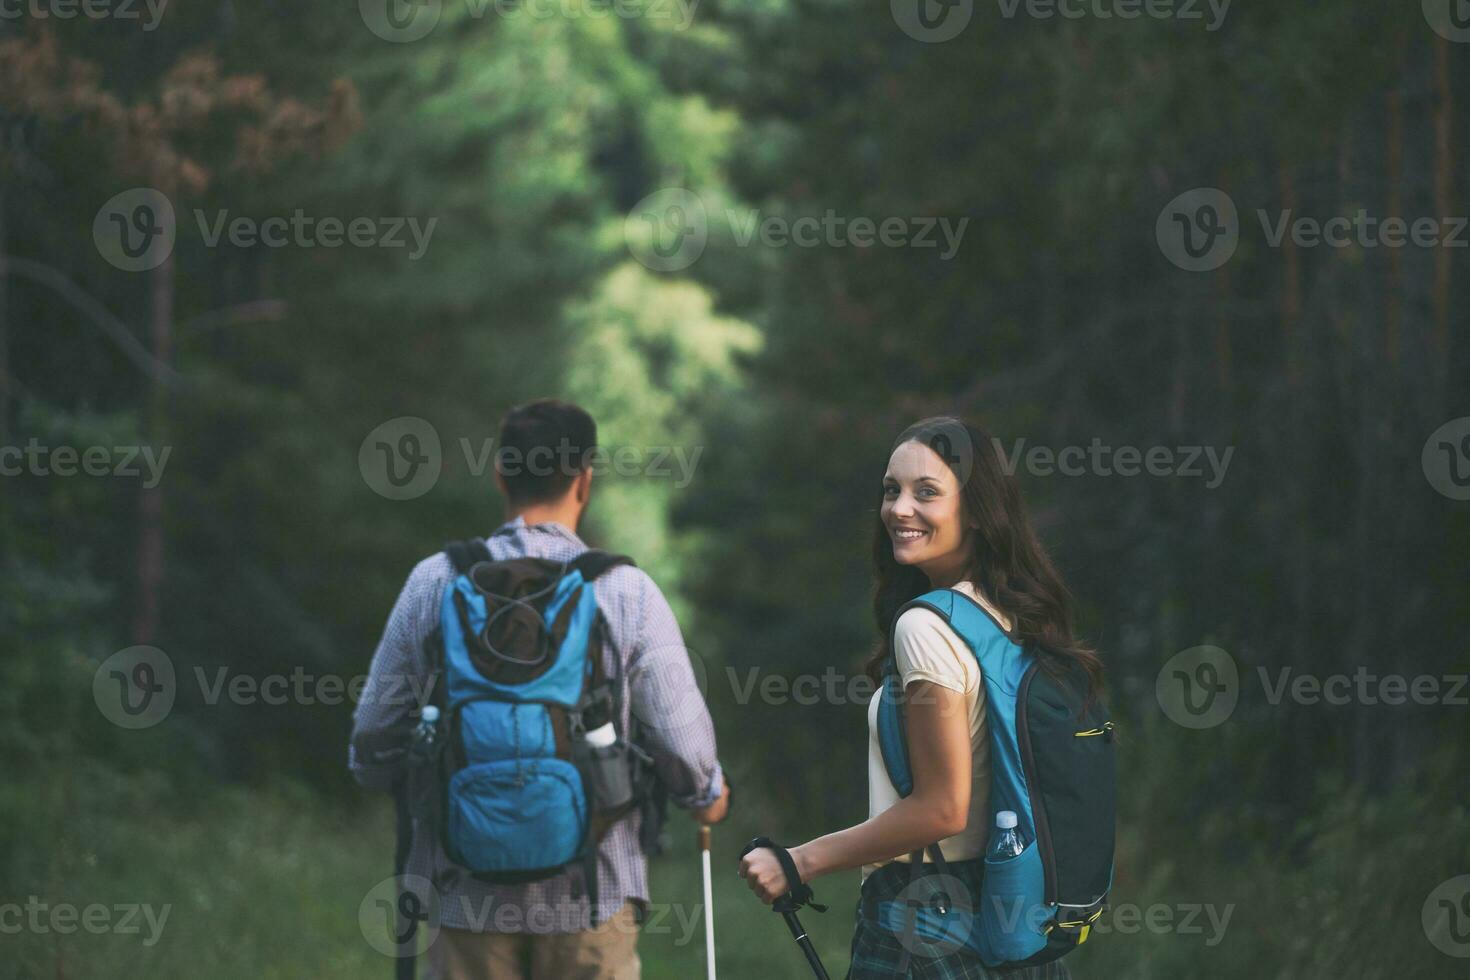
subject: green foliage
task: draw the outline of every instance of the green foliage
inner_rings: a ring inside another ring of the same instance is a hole
[[[1464,412],[1464,338],[1434,320],[1464,298],[1463,270],[1429,249],[1285,249],[1260,238],[1256,212],[1434,214],[1468,175],[1454,135],[1469,128],[1462,44],[1439,52],[1416,4],[1235,5],[1218,33],[1183,22],[1006,18],[980,3],[960,39],[921,45],[897,30],[885,5],[744,0],[700,4],[686,26],[655,18],[498,16],[493,6],[450,2],[432,34],[409,45],[374,38],[351,3],[278,11],[216,0],[170,10],[156,33],[56,19],[57,51],[96,63],[64,91],[177,108],[174,65],[218,64],[304,106],[347,79],[360,95],[361,125],[351,140],[260,175],[228,166],[233,135],[211,126],[188,141],[213,167],[206,192],[180,202],[170,358],[182,381],[161,390],[54,283],[111,311],[150,345],[157,282],[107,266],[90,243],[96,208],[140,179],[113,166],[105,134],[56,108],[54,84],[0,85],[0,252],[46,265],[52,284],[11,273],[0,292],[5,398],[0,446],[135,446],[167,441],[161,646],[187,682],[172,716],[153,730],[124,733],[102,719],[89,693],[99,663],[132,640],[141,536],[136,478],[0,476],[0,751],[19,775],[0,787],[0,896],[175,903],[174,930],[153,950],[121,937],[24,935],[8,960],[22,976],[357,976],[387,967],[360,941],[353,915],[363,890],[388,869],[388,818],[343,773],[350,705],[210,705],[193,673],[361,675],[405,574],[446,539],[492,530],[502,506],[476,457],[509,405],[547,395],[577,399],[598,417],[604,446],[676,450],[668,476],[598,474],[584,534],[596,544],[629,552],[667,589],[701,666],[741,811],[716,837],[722,967],[728,976],[803,976],[779,924],[730,875],[736,843],[759,832],[794,841],[857,822],[865,813],[863,704],[770,704],[737,693],[748,678],[854,671],[875,636],[866,599],[877,486],[891,438],[918,415],[972,414],[1006,444],[1233,447],[1236,457],[1223,488],[1177,479],[1019,475],[1028,500],[1109,669],[1109,703],[1123,723],[1124,806],[1116,903],[1236,906],[1222,942],[1170,931],[1100,936],[1073,959],[1078,976],[1443,976],[1416,918],[1427,889],[1469,862],[1464,805],[1451,798],[1464,708],[1269,704],[1255,671],[1461,673],[1470,606],[1442,600],[1464,591],[1470,512],[1425,485],[1419,459],[1426,433]],[[428,250],[209,246],[193,207],[214,214],[433,220]],[[759,246],[736,234],[754,208],[759,216],[967,219],[961,249]],[[1231,650],[1245,679],[1237,714],[1220,728],[1191,732],[1159,720],[1153,680],[1171,652],[1208,641]],[[1191,186],[1225,186],[1242,213],[1238,254],[1215,274],[1183,273],[1161,255],[1152,231],[1163,203]],[[629,259],[628,210],[651,192],[678,185],[697,193],[710,218],[705,254],[679,274],[655,274]],[[379,497],[358,468],[358,449],[376,425],[405,414],[429,420],[441,437],[444,471],[429,493],[408,502]],[[809,921],[835,971],[844,960],[856,874],[820,886],[835,913]],[[645,937],[650,978],[698,975],[701,949]],[[697,864],[684,846],[655,872],[656,900],[697,894]],[[12,116],[51,106],[32,134]]]

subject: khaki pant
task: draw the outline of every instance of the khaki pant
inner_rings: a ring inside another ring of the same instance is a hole
[[[565,934],[481,933],[443,927],[428,952],[429,976],[433,980],[639,980],[641,965],[636,949],[638,933],[635,905],[628,901],[613,917],[592,930]]]

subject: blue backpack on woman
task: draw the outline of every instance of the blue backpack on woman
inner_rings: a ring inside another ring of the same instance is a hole
[[[1079,668],[1048,670],[1035,654],[1019,647],[978,603],[953,589],[939,589],[917,597],[898,611],[919,605],[941,616],[973,651],[983,676],[990,744],[989,828],[994,836],[996,813],[1013,810],[1024,849],[1019,855],[996,861],[986,857],[981,896],[939,895],[930,901],[888,902],[879,910],[880,920],[891,932],[972,949],[987,967],[1024,967],[1056,960],[1085,941],[1105,907],[1114,871],[1115,791],[1114,727],[1100,702],[1086,699],[1086,677]],[[890,658],[878,708],[878,736],[886,771],[901,797],[914,789],[902,714],[903,685]],[[927,848],[942,875],[948,873],[937,845]],[[924,874],[922,852],[914,853],[912,865],[916,881]]]

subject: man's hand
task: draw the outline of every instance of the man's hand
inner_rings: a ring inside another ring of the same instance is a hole
[[[730,799],[730,785],[728,780],[723,780],[721,795],[707,807],[692,812],[694,819],[702,825],[712,825],[722,822],[728,814]]]

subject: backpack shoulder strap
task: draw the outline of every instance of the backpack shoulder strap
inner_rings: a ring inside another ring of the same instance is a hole
[[[636,562],[628,556],[590,548],[576,557],[568,565],[568,571],[575,570],[580,571],[584,581],[591,582],[612,568],[624,564],[636,567]]]
[[[902,708],[904,696],[902,681],[891,655],[880,688],[877,718],[877,735],[884,766],[889,778],[900,797],[908,797],[914,788]],[[910,608],[919,607],[926,608],[938,615],[969,643],[971,639],[955,625],[958,595],[952,589],[936,589],[915,598],[904,604],[895,614],[890,634],[891,650],[899,618]]]
[[[476,538],[452,541],[446,544],[443,550],[449,558],[457,574],[466,574],[476,563],[493,560],[483,538]]]

